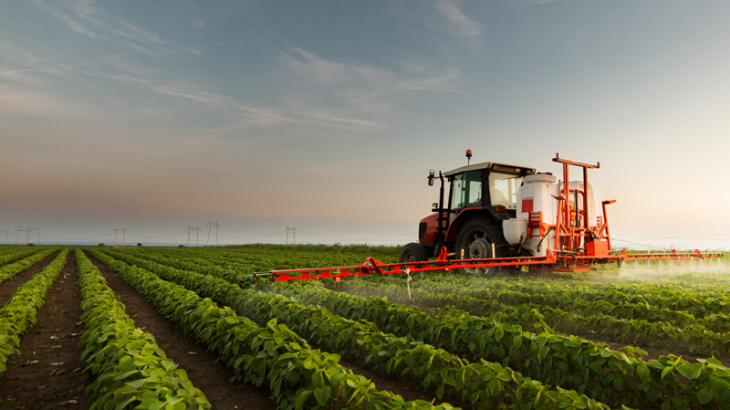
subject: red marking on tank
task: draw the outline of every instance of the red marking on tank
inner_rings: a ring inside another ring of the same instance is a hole
[[[533,198],[529,198],[527,199],[523,199],[522,202],[521,212],[525,213],[529,213],[533,212]]]

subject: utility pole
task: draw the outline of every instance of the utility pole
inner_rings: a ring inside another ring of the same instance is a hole
[[[30,226],[29,228],[28,226],[25,231],[26,235],[26,244],[28,244],[30,240],[31,230]]]
[[[290,232],[291,230],[293,237],[293,244],[297,243],[296,242],[296,237],[295,239],[296,232],[296,228],[291,228],[287,227],[286,230],[287,233],[286,238],[286,242],[284,243],[288,244],[289,231]]]
[[[209,228],[208,237],[206,245],[209,245],[209,243],[211,231],[212,226],[215,226],[216,246],[218,245],[218,228],[220,224],[219,224],[217,220],[214,224],[211,219],[207,225],[209,226]]]
[[[208,224],[207,224],[209,228],[207,242],[206,241],[206,246],[210,245],[209,244],[211,229],[212,225],[212,220],[210,220]]]
[[[16,239],[16,243],[15,243],[17,246],[19,239],[19,237],[21,229],[19,228],[17,229],[16,230],[17,234]]]
[[[126,229],[122,229],[123,239],[123,246],[125,246],[125,237]]]

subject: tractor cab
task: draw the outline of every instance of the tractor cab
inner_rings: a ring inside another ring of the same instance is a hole
[[[517,212],[517,194],[524,181],[525,176],[534,174],[537,170],[528,167],[490,162],[485,162],[461,167],[436,176],[432,169],[429,176],[429,185],[433,185],[434,180],[438,178],[441,183],[439,203],[434,203],[432,214],[421,220],[419,227],[419,243],[408,244],[407,255],[401,257],[410,260],[425,260],[430,256],[436,256],[444,245],[448,252],[462,252],[467,257],[491,257],[504,254],[508,251],[502,248],[493,250],[491,244],[497,243],[501,246],[506,243],[502,234],[502,221],[515,217]],[[444,184],[447,180],[449,184],[448,192]],[[463,228],[468,228],[466,234]],[[470,158],[469,151],[466,156]]]
[[[519,166],[489,162],[485,162],[458,168],[443,174],[448,180],[451,187],[449,195],[450,209],[450,220],[457,216],[463,209],[473,207],[488,207],[499,213],[506,213],[514,218],[517,207],[517,191],[524,181],[524,177],[535,173],[535,169]]]

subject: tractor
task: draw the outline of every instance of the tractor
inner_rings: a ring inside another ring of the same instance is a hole
[[[538,173],[535,168],[492,162],[485,162],[462,167],[437,175],[431,169],[427,180],[431,187],[437,177],[441,183],[439,202],[433,204],[432,214],[422,219],[418,231],[419,241],[405,245],[400,254],[400,262],[419,262],[440,254],[442,249],[460,259],[483,259],[546,255],[546,249],[554,245],[555,235],[542,227],[550,223],[555,224],[558,198],[564,188],[551,173]],[[571,181],[569,185],[568,197],[573,226],[586,228],[582,231],[597,238],[595,227],[601,224],[600,218],[594,221],[595,207],[592,191],[589,185],[586,193],[587,181]],[[501,269],[509,269],[504,266],[465,268],[465,272],[494,275]],[[568,164],[594,168],[598,167],[569,162]],[[449,183],[448,194],[445,193],[445,180]],[[465,155],[471,160],[471,150]],[[588,241],[582,240],[578,248]],[[510,266],[511,271],[520,267]]]

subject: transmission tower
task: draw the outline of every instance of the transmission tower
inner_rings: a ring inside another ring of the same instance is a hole
[[[209,245],[209,243],[211,231],[212,226],[215,226],[216,246],[218,245],[218,228],[220,224],[219,224],[217,220],[214,224],[211,219],[210,222],[207,224],[209,228],[208,237],[206,245]]]
[[[113,246],[115,246],[117,234],[118,232],[122,232],[123,238],[123,246],[125,246],[125,237],[126,229],[116,229],[115,227],[114,231],[115,235],[114,236]]]
[[[198,227],[193,228],[189,226],[188,225],[187,231],[188,229],[188,237],[187,246],[189,246],[190,239],[190,235],[191,231],[195,231],[196,233],[196,243],[198,247],[199,245],[199,234],[200,228]]]
[[[293,244],[297,243],[296,242],[296,237],[295,239],[296,233],[296,229],[295,227],[291,228],[287,227],[286,230],[286,242],[284,243],[288,244],[289,233],[290,231],[292,232],[293,240]]]
[[[27,227],[25,230],[26,238],[26,244],[28,244],[30,240],[31,231],[32,231],[31,227]]]
[[[16,242],[15,244],[17,245],[19,240],[19,236],[21,231],[21,229],[19,228],[15,230],[17,233],[16,238]]]

